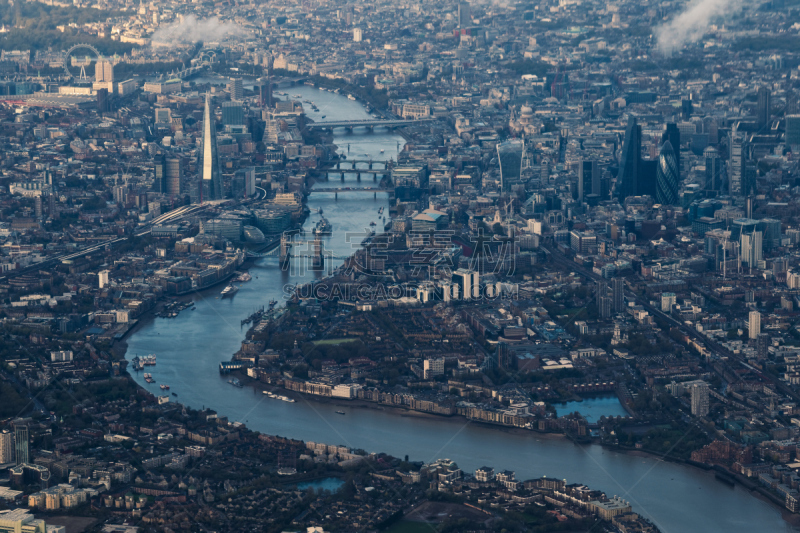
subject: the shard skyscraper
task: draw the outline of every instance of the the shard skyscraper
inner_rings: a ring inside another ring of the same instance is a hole
[[[216,133],[216,126],[210,108],[210,99],[207,94],[206,98],[204,111],[202,144],[198,153],[198,168],[201,169],[200,178],[200,202],[223,199],[222,174],[218,155]]]

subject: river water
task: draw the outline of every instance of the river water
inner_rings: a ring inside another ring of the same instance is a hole
[[[336,405],[299,398],[294,404],[268,398],[250,388],[234,388],[218,372],[218,362],[230,360],[245,335],[239,321],[274,298],[280,301],[284,285],[307,281],[321,274],[307,271],[301,262],[288,271],[280,270],[277,257],[267,257],[255,263],[249,270],[253,278],[231,299],[219,299],[220,287],[194,295],[196,310],[185,310],[175,319],[156,318],[145,322],[129,337],[127,357],[155,353],[158,357],[157,367],[150,367],[157,384],[147,385],[139,372],[133,376],[139,384],[158,395],[160,383],[170,385],[179,402],[194,408],[210,407],[233,421],[245,422],[249,428],[268,434],[364,449],[427,462],[442,457],[453,459],[468,473],[483,465],[516,471],[518,480],[546,476],[568,479],[569,483],[579,482],[630,501],[635,511],[652,520],[665,533],[724,531],[734,533],[793,531],[775,507],[754,497],[741,487],[729,488],[706,472],[644,456],[616,453],[595,445],[575,445],[560,437],[492,428],[458,419],[413,415],[391,410]],[[325,238],[326,248],[336,256],[350,254],[362,237],[348,239],[347,233],[362,235],[369,231],[371,221],[378,223],[378,208],[388,208],[386,193],[341,192],[337,201],[332,193],[311,193],[308,204],[312,211],[321,208],[334,227],[333,235]],[[380,129],[374,132],[337,130],[335,142],[350,159],[394,159],[403,137]],[[344,97],[304,86],[285,91],[315,102],[321,111],[314,113],[307,104],[306,112],[315,120],[351,120],[369,117],[361,105]],[[358,182],[355,175],[348,174],[343,185],[337,176],[314,187],[374,187],[371,177]],[[309,233],[319,216],[312,213],[305,226]],[[332,260],[328,266],[340,265],[341,260]],[[346,412],[345,417],[334,412],[340,409]]]

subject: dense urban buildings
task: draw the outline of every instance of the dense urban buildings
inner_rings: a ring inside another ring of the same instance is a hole
[[[254,3],[0,1],[0,269],[0,531],[386,531],[778,531],[792,526],[800,509],[800,238],[798,7],[789,3],[684,3],[287,1]]]

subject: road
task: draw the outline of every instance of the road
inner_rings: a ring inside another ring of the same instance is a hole
[[[685,334],[711,351],[715,363],[719,364],[723,368],[728,368],[731,374],[734,373],[728,361],[736,362],[754,372],[765,382],[771,385],[777,390],[791,397],[796,401],[800,401],[800,396],[786,384],[746,364],[745,359],[731,352],[715,340],[707,337],[685,323],[663,312],[642,299],[632,292],[626,290],[625,297],[640,305],[652,315],[660,318],[678,329]],[[565,256],[554,248],[543,246],[550,256],[551,260],[564,266],[588,279],[595,281],[607,281],[599,275],[583,267]],[[719,373],[716,365],[712,365],[715,371]]]
[[[0,283],[4,283],[13,278],[22,275],[31,273],[54,266],[63,261],[77,258],[129,240],[131,236],[125,236],[85,246],[76,252],[66,252],[49,257],[20,269],[10,271],[0,278]],[[141,237],[151,232],[153,226],[167,222],[175,223],[198,214],[211,206],[204,204],[200,205],[183,206],[159,216],[152,221],[137,228],[134,232],[134,237]]]

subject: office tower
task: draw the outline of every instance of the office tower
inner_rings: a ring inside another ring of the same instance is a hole
[[[353,33],[353,41],[356,42],[361,42],[363,38],[363,31],[359,28],[354,28]]]
[[[227,85],[227,89],[230,94],[231,100],[241,100],[243,97],[243,84],[241,78],[232,78]]]
[[[757,122],[759,129],[764,129],[769,127],[769,125],[771,114],[771,91],[766,87],[762,86],[758,88],[757,97],[757,107],[756,112],[757,118]]]
[[[731,133],[729,146],[730,152],[728,176],[729,176],[729,185],[728,190],[731,195],[738,196],[743,194],[743,188],[745,177],[746,151],[746,143],[744,135],[738,132],[734,129]]]
[[[277,145],[279,142],[279,131],[277,122],[274,118],[271,112],[267,112],[266,123],[265,130],[263,136],[263,142],[267,145]]]
[[[95,82],[113,82],[114,80],[113,65],[109,60],[101,59],[96,62],[95,68]]]
[[[511,353],[509,346],[506,342],[500,341],[502,342],[498,342],[496,349],[496,357],[495,357],[497,364],[501,369],[505,370],[509,370],[513,368]]]
[[[680,179],[677,161],[673,147],[670,141],[667,141],[662,145],[658,161],[656,185],[657,185],[656,196],[657,203],[664,205],[678,205],[678,194],[680,183]]]
[[[638,184],[636,185],[637,195],[648,195],[652,197],[655,202],[657,193],[658,165],[659,161],[656,157],[655,159],[640,160],[640,163],[638,179]]]
[[[28,427],[24,425],[15,425],[15,441],[16,463],[17,465],[30,463],[29,456]]]
[[[255,193],[255,168],[250,168],[248,169],[240,169],[235,172],[232,182],[232,198],[245,198],[250,196]]]
[[[153,185],[153,191],[161,193],[166,193],[167,184],[166,177],[166,155],[162,155],[156,158],[154,166],[155,174]]]
[[[717,122],[714,118],[706,117],[703,121],[703,132],[708,134],[708,140],[709,144],[716,145],[719,141],[719,127]]]
[[[463,300],[467,300],[479,297],[479,275],[478,271],[461,268],[452,273],[452,279],[453,283],[457,284],[459,288],[459,292]]]
[[[760,333],[757,337],[756,341],[757,349],[756,348],[757,358],[760,360],[766,359],[768,355],[768,350],[770,342],[770,335],[765,333]]]
[[[757,230],[758,221],[747,218],[737,218],[730,223],[730,227],[731,233],[730,237],[731,241],[735,242],[739,241],[742,234],[749,234]]]
[[[96,104],[98,113],[105,113],[110,110],[110,106],[107,88],[100,88],[96,90]]]
[[[524,154],[524,141],[519,139],[513,139],[497,144],[498,163],[500,168],[500,181],[501,191],[506,191],[510,190],[512,185],[520,182],[523,158]]]
[[[157,107],[154,112],[155,124],[164,124],[171,125],[171,110],[168,108]]]
[[[458,7],[458,19],[460,28],[465,28],[471,26],[472,22],[469,2],[459,2]]]
[[[625,134],[620,161],[620,167],[617,179],[616,191],[620,202],[624,202],[626,197],[639,195],[639,183],[642,163],[641,158],[641,128],[638,124],[635,118],[630,118]]]
[[[268,58],[267,69],[267,98],[266,103],[267,107],[271,109],[273,104],[272,93],[272,80],[273,72],[274,58],[271,54]]]
[[[709,411],[709,389],[708,384],[703,382],[704,383],[696,383],[691,386],[691,409],[692,415],[700,417],[706,416]]]
[[[14,434],[8,430],[2,430],[0,433],[0,465],[15,462],[15,455]]]
[[[682,161],[680,152],[681,140],[681,133],[677,124],[673,123],[668,123],[665,131],[662,137],[662,144],[667,141],[669,141],[675,154],[679,177],[682,173]]]
[[[623,278],[612,278],[612,295],[613,299],[612,304],[613,311],[616,313],[622,312],[624,309],[624,293],[625,283]]]
[[[782,225],[780,220],[770,218],[758,219],[757,228],[762,234],[762,241],[764,250],[771,250],[780,246],[781,232]]]
[[[200,203],[213,200],[218,200],[223,198],[221,170],[217,150],[216,130],[213,117],[210,110],[210,98],[207,94],[205,105],[204,114],[203,135],[200,149],[198,151],[198,168],[201,169],[200,180],[200,199]]]
[[[724,170],[722,165],[722,161],[717,150],[712,147],[708,147],[704,150],[705,166],[705,189],[708,191],[722,191],[723,184]]]
[[[599,194],[594,191],[594,183],[597,182],[599,189],[599,171],[598,162],[595,160],[582,160],[579,167],[578,188],[578,202],[584,202],[587,194]]]
[[[683,120],[689,120],[692,114],[693,110],[693,103],[691,99],[682,99],[681,104],[681,112]]]
[[[786,103],[784,111],[785,116],[796,115],[800,112],[800,100],[796,91],[792,89],[788,89],[786,97]]]
[[[740,237],[740,263],[746,264],[750,268],[757,267],[758,262],[762,260],[763,252],[762,232],[758,231],[754,231],[750,233],[742,233]]]
[[[229,102],[223,102],[222,107],[222,121],[225,126],[240,126],[245,124],[244,113],[244,109],[242,103],[239,101],[231,101]]]
[[[609,291],[607,283],[604,281],[598,281],[596,285],[596,300],[598,315],[600,319],[608,319],[611,317],[612,309],[612,298],[608,295]]]
[[[181,185],[183,174],[183,164],[182,159],[178,157],[167,158],[165,164],[166,175],[165,176],[165,183],[166,187],[164,191],[167,194],[173,196],[177,196],[181,194]]]
[[[749,313],[748,330],[748,335],[750,339],[757,339],[761,332],[761,314],[757,311],[754,310]]]
[[[800,115],[795,114],[785,116],[785,140],[787,146],[800,146]]]

